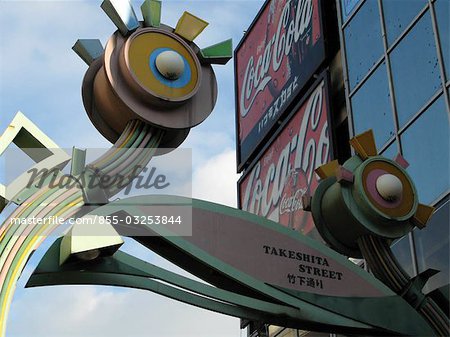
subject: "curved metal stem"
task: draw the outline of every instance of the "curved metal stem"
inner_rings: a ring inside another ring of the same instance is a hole
[[[427,321],[434,330],[438,336],[446,336],[450,334],[450,323],[449,319],[433,299],[423,294],[420,289],[414,289],[412,286],[412,280],[406,272],[401,266],[393,254],[389,244],[387,240],[368,235],[358,239],[358,245],[372,272],[375,276],[411,304]]]
[[[63,222],[78,212],[85,203],[81,186],[75,186],[68,190],[55,187],[45,186],[30,197],[16,209],[0,227],[0,337],[5,336],[7,318],[17,281],[29,258],[47,236]],[[150,161],[161,140],[163,132],[139,120],[132,120],[127,126],[115,145],[101,157],[88,166],[92,169],[96,169],[103,174],[121,174],[130,183]],[[55,216],[63,220],[56,222],[47,221],[28,223],[26,219],[50,219]],[[120,191],[120,188],[115,187],[107,191],[107,197],[111,197]],[[24,222],[18,223],[16,219],[24,219]],[[134,166],[139,169],[129,169]]]

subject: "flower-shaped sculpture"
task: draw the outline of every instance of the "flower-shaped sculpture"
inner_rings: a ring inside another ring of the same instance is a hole
[[[70,181],[98,181],[105,178],[124,176],[126,182],[131,182],[148,163],[154,154],[164,154],[163,148],[177,148],[188,135],[190,128],[204,121],[213,110],[217,97],[217,83],[211,64],[224,64],[231,58],[232,50],[231,39],[204,49],[198,48],[193,41],[208,24],[204,21],[185,11],[174,29],[160,23],[161,11],[161,2],[156,0],[145,0],[141,8],[144,20],[139,22],[128,0],[104,0],[101,6],[118,29],[111,37],[104,50],[99,40],[78,40],[72,48],[89,66],[83,81],[82,91],[84,106],[92,122],[102,135],[115,144],[113,148],[85,167],[85,151],[74,150]],[[31,188],[15,191],[18,196],[13,199],[19,206],[0,227],[0,336],[5,336],[6,318],[18,278],[34,250],[38,248],[45,236],[59,226],[60,222],[54,223],[47,221],[29,225],[25,222],[17,227],[12,218],[55,217],[65,220],[75,216],[79,217],[90,208],[105,203],[126,186],[117,183],[106,188],[91,188],[80,183],[65,189],[53,186],[43,179],[44,184],[30,183]],[[50,162],[57,166],[68,161],[63,155]],[[0,211],[6,202],[6,195],[0,186]],[[95,258],[97,250],[92,254],[82,254],[82,258]],[[14,139],[16,135],[8,131],[7,136]],[[62,176],[58,170],[49,175]],[[118,247],[117,240],[111,247]],[[107,253],[111,253],[108,245]]]
[[[217,97],[217,83],[211,64],[224,64],[231,58],[232,52],[231,39],[201,50],[193,41],[206,27],[208,23],[187,12],[182,15],[175,28],[160,23],[161,15],[161,1],[146,0],[141,7],[144,20],[139,22],[129,1],[109,0],[103,2],[102,7],[118,29],[109,39],[104,50],[99,40],[78,40],[73,49],[89,66],[83,81],[82,93],[85,108],[92,122],[102,135],[112,142],[117,140],[130,120],[139,119],[165,131],[159,148],[176,148],[186,138],[190,129],[204,121],[213,110]]]
[[[315,170],[322,179],[310,202],[310,206],[316,226],[322,237],[331,248],[347,256],[364,258],[373,274],[396,293],[401,296],[425,318],[438,335],[448,335],[449,321],[444,312],[435,299],[423,293],[422,289],[430,277],[436,274],[438,270],[428,269],[412,279],[399,263],[390,248],[391,243],[412,231],[416,227],[423,229],[433,214],[434,208],[420,203],[414,184],[406,171],[408,163],[399,153],[393,161],[378,155],[372,129],[351,139],[350,143],[356,153],[341,166],[335,160]]]
[[[357,154],[345,162],[341,167],[335,160],[315,170],[322,179],[312,199],[312,211],[316,226],[324,239],[333,249],[347,256],[361,258],[361,253],[357,240],[369,235],[393,240],[401,237],[409,232],[416,226],[423,228],[431,215],[434,208],[418,203],[418,195],[414,185],[406,170],[408,164],[400,154],[393,160],[378,155],[371,130],[353,138],[350,142]]]

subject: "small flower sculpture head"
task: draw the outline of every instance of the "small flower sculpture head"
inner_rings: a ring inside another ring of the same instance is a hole
[[[393,160],[378,155],[372,129],[351,139],[350,143],[356,154],[340,166],[335,160],[316,169],[317,173],[322,179],[312,198],[311,208],[317,229],[330,247],[345,255],[358,258],[363,257],[357,240],[368,235],[384,239],[395,240],[405,235],[417,227],[421,229],[425,227],[435,208],[419,203],[417,191],[413,182],[406,170],[408,163],[400,154]]]

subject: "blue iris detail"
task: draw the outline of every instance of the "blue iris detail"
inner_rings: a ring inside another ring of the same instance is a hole
[[[149,63],[150,68],[153,74],[160,82],[169,87],[174,88],[181,88],[185,86],[190,82],[191,78],[191,70],[188,62],[183,56],[179,54],[182,58],[184,63],[184,71],[180,78],[173,80],[168,79],[162,75],[160,73],[156,67],[156,59],[161,52],[170,51],[175,51],[169,48],[158,48],[153,51],[150,56]]]

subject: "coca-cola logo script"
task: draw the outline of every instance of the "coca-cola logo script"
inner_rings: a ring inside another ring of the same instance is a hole
[[[303,210],[302,195],[312,195],[319,182],[313,170],[331,160],[331,148],[329,126],[328,122],[327,87],[323,79],[318,85],[267,149],[252,168],[239,182],[240,204],[243,210],[265,217],[307,234],[315,235],[313,220],[309,212]]]
[[[272,0],[267,3],[257,20],[252,26],[236,51],[237,108],[239,149],[239,155],[241,163],[252,155],[253,150],[274,126],[276,122],[284,113],[292,101],[324,59],[324,50],[320,14],[320,0]]]

